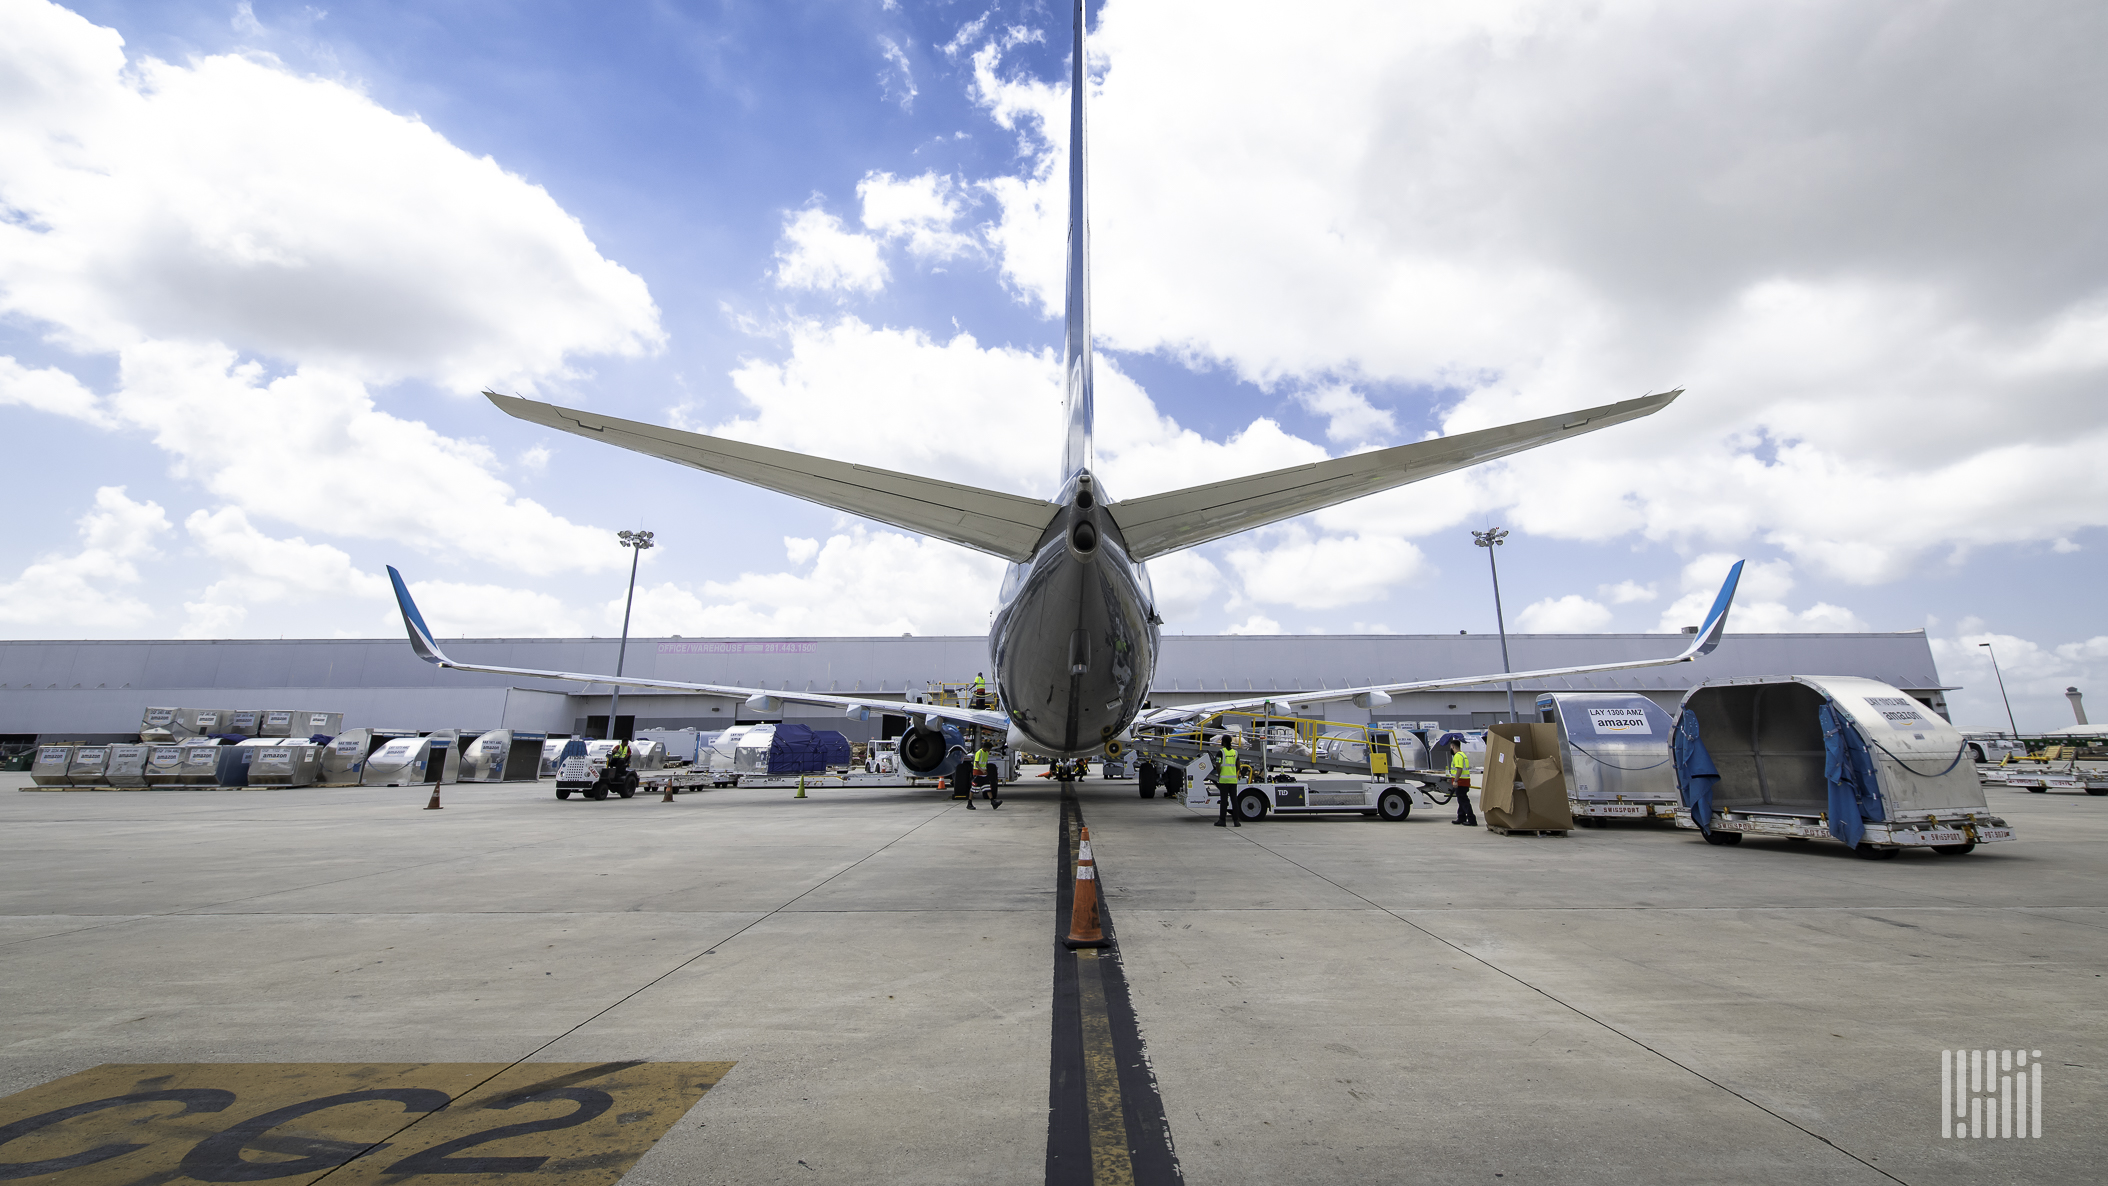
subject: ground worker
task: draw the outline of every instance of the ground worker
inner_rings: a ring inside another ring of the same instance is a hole
[[[977,750],[973,759],[976,780],[984,786],[986,797],[993,809],[1000,809],[1001,803],[998,793],[997,772],[989,750],[984,742]],[[971,808],[971,784],[969,784],[968,803]]]
[[[976,709],[982,709],[986,707],[986,692],[985,673],[978,673],[971,684],[972,696],[972,707]]]
[[[1239,753],[1229,736],[1225,733],[1215,774],[1220,796],[1216,826],[1221,827],[1227,823],[1241,829],[1241,821],[1234,809],[1234,802],[1237,794],[1239,773]]]
[[[1458,810],[1453,824],[1476,827],[1477,821],[1470,796],[1470,780],[1471,768],[1469,756],[1465,751],[1462,739],[1458,738],[1452,744],[1449,769]]]

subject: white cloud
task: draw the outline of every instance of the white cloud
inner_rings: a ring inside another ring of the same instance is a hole
[[[588,632],[578,616],[554,596],[537,591],[493,585],[421,580],[410,585],[412,594],[427,622],[443,638],[468,637],[581,637]],[[392,608],[383,620],[392,631],[402,625]],[[615,604],[616,619],[619,624],[621,602]]]
[[[463,556],[536,574],[618,568],[622,558],[601,530],[569,523],[496,478],[497,461],[485,447],[442,436],[420,421],[404,420],[379,410],[363,384],[340,373],[305,368],[268,382],[260,365],[241,362],[225,347],[154,342],[121,351],[121,389],[107,400],[117,417],[145,431],[178,462],[178,472],[251,516],[342,536],[394,541],[431,555]],[[228,430],[240,424],[270,424],[267,435]]]
[[[810,573],[743,573],[730,581],[708,581],[698,590],[667,583],[638,589],[631,633],[646,635],[814,635],[985,634],[1003,562],[947,543],[854,525],[819,545]],[[618,599],[605,608],[619,622],[622,602]]]
[[[1258,538],[1274,542],[1265,548],[1251,543],[1231,550],[1226,558],[1242,582],[1242,596],[1255,602],[1288,604],[1301,609],[1332,608],[1383,599],[1396,586],[1415,583],[1432,570],[1416,545],[1392,536],[1332,537],[1314,538],[1299,524],[1263,530]]]
[[[1146,567],[1155,593],[1158,612],[1168,627],[1175,627],[1200,611],[1223,586],[1223,577],[1218,567],[1195,551],[1189,550],[1169,554],[1149,562]]]
[[[956,179],[932,172],[901,180],[886,172],[870,172],[857,186],[862,206],[861,220],[866,228],[888,238],[905,239],[908,250],[917,257],[942,261],[975,249],[978,241],[972,235],[951,230],[964,211],[964,200]]]
[[[888,68],[879,75],[882,92],[887,99],[898,103],[903,111],[912,110],[913,102],[919,92],[914,82],[911,63],[902,46],[889,37],[880,36],[878,40]],[[893,0],[887,0],[886,6],[889,10],[895,7]]]
[[[148,339],[210,341],[376,381],[422,376],[456,390],[562,373],[573,354],[646,354],[663,341],[656,309],[641,278],[600,256],[581,226],[542,190],[337,81],[296,75],[267,57],[216,56],[181,65],[125,56],[120,36],[42,0],[25,0],[0,11],[0,74],[14,78],[0,130],[0,184],[15,215],[0,221],[0,310],[55,325],[69,345],[108,352]]]
[[[879,242],[870,236],[844,230],[841,219],[814,205],[787,217],[783,238],[776,251],[778,266],[774,275],[778,287],[877,293],[884,287],[890,274],[881,256]]]
[[[1335,444],[1351,444],[1369,441],[1381,442],[1396,434],[1397,426],[1393,412],[1373,407],[1362,394],[1343,384],[1328,384],[1299,391],[1295,398],[1311,412],[1328,418],[1327,439]]]
[[[11,357],[0,356],[0,404],[10,404],[83,421],[98,427],[113,427],[118,423],[102,406],[98,398],[71,373],[55,368],[27,369]]]
[[[1255,40],[1248,24],[1179,3],[1112,6],[1092,42],[1106,66],[1093,98],[1094,330],[1111,346],[1218,362],[1260,385],[1317,383],[1342,372],[1438,392],[1448,432],[1553,413],[1686,383],[1690,394],[1652,420],[1327,513],[1318,522],[1335,533],[1437,528],[1498,511],[1523,530],[1572,539],[1646,538],[1706,550],[1761,540],[1835,579],[1877,584],[2012,538],[2050,543],[2108,523],[2108,471],[2088,461],[2108,447],[2108,304],[2099,279],[2108,263],[2092,195],[2108,178],[2108,149],[2086,120],[2108,86],[2083,49],[2103,18],[1967,5],[1930,9],[1895,0],[1778,21],[1775,8],[1745,0],[1690,9],[1548,4],[1405,6],[1371,1],[1321,6]],[[1018,131],[1028,155],[1019,174],[984,182],[1000,213],[988,236],[1007,282],[1049,316],[1058,315],[1062,286],[1067,86],[1005,73],[1000,45],[976,53],[974,94],[999,126]]]
[[[256,524],[274,520],[307,532],[398,541],[428,552],[544,573],[616,566],[602,533],[569,523],[500,482],[490,450],[378,407],[373,389],[410,380],[389,397],[407,403],[428,387],[470,392],[486,381],[522,387],[569,374],[580,356],[651,354],[665,339],[644,281],[599,254],[579,223],[537,187],[338,81],[295,74],[267,55],[201,57],[180,65],[126,56],[121,37],[51,4],[28,0],[0,8],[0,76],[14,79],[0,127],[0,310],[66,349],[117,361],[116,389],[98,395],[67,366],[34,369],[0,358],[0,401],[149,437],[171,457],[173,475],[210,493],[222,509],[192,523],[194,540],[225,572],[192,603],[192,631],[233,633],[250,604],[374,588],[337,548],[269,537]],[[138,579],[129,557],[92,547],[77,558],[24,573],[32,587],[91,584],[65,607],[16,611],[84,627],[141,621],[141,603],[106,591]]]
[[[1600,585],[1597,592],[1614,604],[1628,604],[1655,600],[1658,596],[1658,586],[1653,583],[1642,585],[1628,578],[1615,585]]]
[[[1795,612],[1784,601],[1796,584],[1789,561],[1746,564],[1728,620],[1728,631],[1742,633],[1831,632],[1865,632],[1871,628],[1850,609],[1821,602]],[[1722,553],[1699,556],[1684,566],[1680,582],[1683,594],[1663,611],[1657,629],[1671,631],[1702,624],[1735,557]]]
[[[120,486],[98,488],[94,508],[77,521],[83,548],[72,556],[48,556],[28,566],[16,580],[0,586],[0,622],[14,627],[119,628],[139,625],[153,618],[155,609],[126,590],[142,580],[134,561],[158,556],[157,541],[171,526],[161,505],[131,500]]]
[[[1528,605],[1518,615],[1518,627],[1522,632],[1539,633],[1590,633],[1603,631],[1612,622],[1612,613],[1606,606],[1576,594],[1553,598],[1547,598]]]
[[[787,557],[792,565],[801,565],[813,559],[818,553],[820,546],[818,539],[791,537],[785,537],[784,541]]]
[[[275,539],[254,528],[240,509],[228,506],[216,512],[196,511],[186,518],[184,526],[196,546],[223,566],[224,575],[204,590],[197,601],[184,603],[190,617],[181,634],[186,637],[229,637],[237,632],[250,605],[347,597],[391,602],[391,589],[384,577],[357,569],[348,554],[327,544],[310,544],[303,538]]]
[[[1281,626],[1277,621],[1260,614],[1253,614],[1245,622],[1228,627],[1224,632],[1233,635],[1272,635],[1281,633]]]
[[[2047,645],[2012,634],[1989,630],[1980,618],[1968,617],[1957,623],[1954,635],[1929,640],[1943,682],[1962,686],[1949,694],[1956,722],[1961,727],[2004,730],[2009,728],[2005,702],[1999,691],[2000,672],[2018,724],[2022,731],[2048,730],[2077,723],[2064,691],[2075,686],[2092,702],[2086,707],[2092,722],[2108,718],[2108,702],[2101,698],[2108,690],[2108,635]],[[1984,643],[1996,650],[1996,672],[1993,663]]]

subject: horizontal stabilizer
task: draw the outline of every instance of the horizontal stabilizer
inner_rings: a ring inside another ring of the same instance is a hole
[[[1118,502],[1108,506],[1133,559],[1143,560],[1372,494],[1652,414],[1683,393],[1677,390],[1520,423],[1475,431]]]
[[[1029,560],[1057,507],[1046,501],[591,413],[485,391],[491,402],[512,416],[789,495],[1018,562]]]

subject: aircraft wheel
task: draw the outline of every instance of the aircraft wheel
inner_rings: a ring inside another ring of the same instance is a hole
[[[1732,846],[1740,844],[1743,839],[1743,833],[1737,832],[1721,831],[1717,829],[1703,833],[1704,838],[1708,844],[1719,846]]]
[[[1156,790],[1153,788],[1140,789],[1139,794],[1140,798],[1145,799],[1152,799],[1156,797]]]
[[[1265,797],[1257,791],[1248,790],[1238,795],[1235,806],[1238,817],[1246,822],[1255,822],[1264,818],[1268,812],[1268,805]]]
[[[1898,854],[1899,850],[1895,848],[1879,848],[1863,842],[1854,850],[1860,857],[1871,860],[1886,860],[1895,858]]]
[[[1954,856],[1966,855],[1973,851],[1976,844],[1972,841],[1954,845],[1943,845],[1933,846],[1933,851],[1941,855]]]

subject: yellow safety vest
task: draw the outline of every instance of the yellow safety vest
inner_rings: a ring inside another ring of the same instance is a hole
[[[1237,749],[1226,745],[1222,751],[1222,769],[1218,772],[1217,781],[1235,784],[1238,780],[1239,754]]]
[[[1450,770],[1453,777],[1460,778],[1468,778],[1470,774],[1470,760],[1465,750],[1459,749],[1454,751],[1450,763]]]
[[[976,751],[974,758],[976,773],[984,772],[988,768],[990,756],[988,750],[984,747]]]

